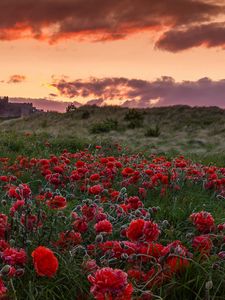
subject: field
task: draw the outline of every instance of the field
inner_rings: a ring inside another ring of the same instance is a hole
[[[225,111],[216,107],[206,108],[191,108],[187,106],[177,106],[142,110],[131,110],[115,107],[82,107],[63,114],[53,113],[40,114],[16,120],[3,120],[0,124],[1,137],[0,146],[0,199],[1,203],[0,220],[0,299],[55,299],[140,300],[163,299],[184,300],[188,299],[211,300],[224,299],[225,291],[225,172],[224,163]]]

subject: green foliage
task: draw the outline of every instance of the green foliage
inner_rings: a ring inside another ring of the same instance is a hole
[[[136,109],[129,109],[127,113],[126,112],[124,119],[127,121],[138,120],[142,121],[140,120],[143,120],[143,116],[142,112]]]
[[[117,130],[118,128],[118,121],[114,119],[108,118],[107,119],[101,122],[94,123],[90,129],[90,132],[93,134],[106,133],[111,131],[112,130]]]
[[[88,110],[84,110],[81,115],[81,118],[84,119],[89,119],[91,115],[89,111]]]
[[[125,121],[129,121],[128,125],[128,129],[129,128],[133,129],[138,128],[143,126],[143,123],[144,117],[142,112],[135,109],[129,109],[129,110],[125,115],[124,119]]]
[[[159,137],[161,132],[160,133],[160,129],[158,125],[157,125],[153,127],[148,127],[146,131],[145,132],[145,136],[148,137]]]

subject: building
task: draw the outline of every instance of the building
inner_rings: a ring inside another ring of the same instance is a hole
[[[28,116],[38,111],[33,105],[32,103],[13,103],[9,102],[9,98],[7,97],[2,97],[4,98],[0,98],[0,118],[16,118],[26,116]]]

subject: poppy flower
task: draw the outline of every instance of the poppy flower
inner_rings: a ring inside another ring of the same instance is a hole
[[[200,232],[204,233],[208,233],[214,230],[215,228],[214,219],[210,213],[205,211],[201,211],[201,212],[191,214],[190,217],[190,218],[192,222],[196,227],[196,229]]]
[[[115,300],[131,300],[133,289],[132,285],[128,283],[127,278],[127,273],[126,273],[119,269],[114,269],[106,267],[107,268],[98,269],[94,275],[89,275],[88,278],[89,282],[92,284],[91,288],[91,292],[96,300],[110,299]]]
[[[65,198],[61,196],[57,195],[55,196],[51,199],[47,201],[46,202],[48,206],[52,209],[58,210],[66,208],[67,204],[67,202]]]
[[[109,234],[113,233],[112,232],[112,228],[113,230],[112,224],[107,220],[101,220],[103,221],[98,221],[100,222],[96,223],[94,227],[96,231],[96,233],[105,232]]]
[[[151,242],[157,240],[160,233],[160,231],[158,225],[155,223],[150,221],[146,221],[142,219],[136,219],[138,220],[133,220],[130,224],[127,230],[127,237],[132,241],[144,240],[148,242]]]
[[[36,273],[40,276],[42,276],[53,277],[56,273],[58,269],[58,260],[54,254],[50,249],[43,246],[39,246],[39,247],[35,249],[32,253],[33,261]]]
[[[6,248],[3,252],[1,256],[3,261],[8,264],[13,266],[15,265],[24,266],[26,262],[27,258],[27,257],[26,253],[24,249],[18,249],[20,250],[13,248]]]
[[[7,292],[7,288],[6,288],[2,279],[0,277],[0,297],[4,297],[5,296]]]
[[[89,188],[89,193],[94,195],[98,195],[99,194],[103,191],[103,187],[102,186],[98,184],[99,185],[95,185]]]
[[[207,235],[200,235],[202,236],[198,236],[194,237],[193,242],[192,240],[192,245],[195,251],[197,251],[201,253],[201,255],[205,255],[209,256],[210,252],[212,248],[213,244],[209,236]]]

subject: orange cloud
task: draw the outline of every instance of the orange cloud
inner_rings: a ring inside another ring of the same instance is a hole
[[[154,32],[165,31],[165,28],[172,28],[185,25],[190,26],[208,21],[224,13],[224,6],[222,6],[220,0],[209,1],[203,0],[168,0],[164,1],[154,0],[135,0],[131,1],[125,0],[94,0],[90,1],[78,0],[39,0],[35,1],[31,0],[0,0],[0,40],[14,40],[18,39],[31,38],[54,43],[64,39],[77,39],[79,40],[88,39],[92,41],[102,41],[123,39],[132,34],[145,31],[150,32]]]
[[[17,83],[21,83],[25,81],[26,80],[26,76],[22,75],[15,74],[15,75],[10,76],[9,80],[6,82],[10,84],[14,83],[13,84]]]

